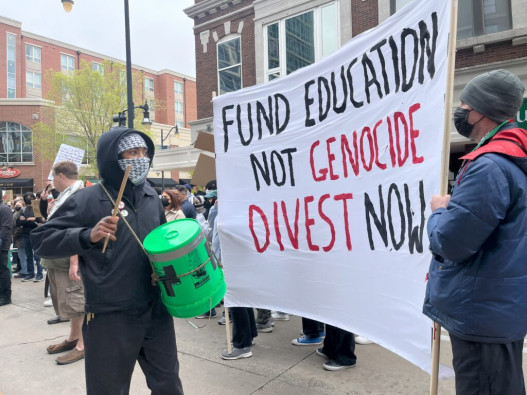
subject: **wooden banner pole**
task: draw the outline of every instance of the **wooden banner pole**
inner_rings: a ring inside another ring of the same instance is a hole
[[[129,175],[131,167],[131,165],[127,165],[125,172],[119,192],[117,198],[115,202],[115,206],[112,213],[112,217],[116,217],[118,210],[119,212],[119,204],[122,198],[123,194]],[[105,239],[104,245],[103,246],[102,253],[105,253],[106,248],[109,241],[109,234]]]
[[[453,93],[455,70],[455,58],[456,52],[457,30],[458,0],[451,0],[451,13],[449,37],[448,59],[447,82],[445,98],[444,125],[443,141],[442,160],[442,170],[440,184],[440,194],[445,196],[448,192],[449,159],[450,155],[450,130],[452,114]],[[432,361],[430,385],[430,395],[437,395],[438,391],[439,362],[440,352],[441,324],[434,322],[432,337]]]

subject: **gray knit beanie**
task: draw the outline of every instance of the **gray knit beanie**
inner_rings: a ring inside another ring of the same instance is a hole
[[[491,120],[500,123],[515,117],[521,106],[523,99],[524,87],[519,78],[507,70],[500,69],[488,72],[480,75],[471,80],[465,87],[460,96],[460,100]]]

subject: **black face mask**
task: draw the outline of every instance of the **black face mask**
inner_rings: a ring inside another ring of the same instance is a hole
[[[469,114],[472,110],[467,109],[458,107],[455,111],[453,117],[455,126],[459,134],[464,137],[469,138],[473,130],[474,126],[468,123],[468,118]]]
[[[21,209],[21,207],[17,206],[16,208],[15,206],[15,211],[20,211]]]
[[[171,204],[170,203],[168,199],[163,197],[161,200],[161,202],[163,206],[163,207],[167,207]]]

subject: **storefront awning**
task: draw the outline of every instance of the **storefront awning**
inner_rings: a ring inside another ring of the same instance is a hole
[[[0,178],[0,188],[4,189],[9,188],[15,187],[17,188],[28,187],[33,188],[34,186],[34,180],[32,179],[18,178]]]
[[[164,178],[164,182],[162,178],[147,178],[147,180],[153,188],[154,187],[159,187],[172,188],[178,185],[177,182],[170,178]]]

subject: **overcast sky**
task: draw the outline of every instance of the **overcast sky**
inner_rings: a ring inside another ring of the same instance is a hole
[[[124,0],[76,0],[71,13],[64,11],[60,0],[0,0],[0,16],[16,20],[22,23],[22,30],[50,38],[125,61]],[[194,0],[129,0],[130,11],[131,55],[133,64],[157,71],[164,69],[168,69],[195,77],[195,67],[193,22],[182,10],[194,4]]]

